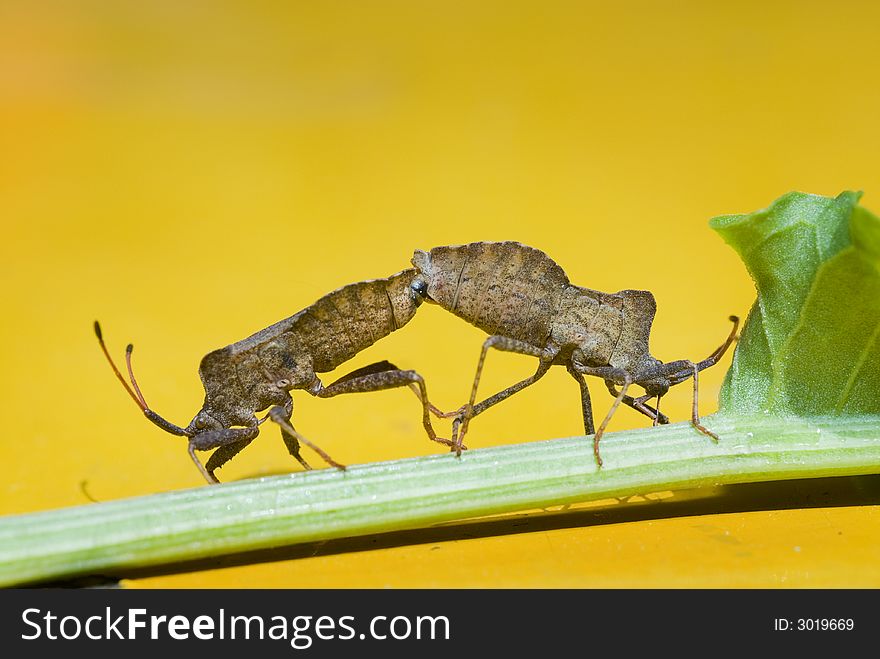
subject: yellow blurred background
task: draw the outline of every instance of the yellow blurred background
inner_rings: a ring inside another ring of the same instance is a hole
[[[547,251],[577,284],[603,290],[650,288],[659,302],[651,350],[661,360],[704,358],[725,338],[730,313],[745,315],[755,295],[737,256],[706,226],[710,216],[756,210],[790,189],[829,195],[863,188],[865,206],[880,211],[880,92],[876,35],[880,5],[867,2],[608,3],[555,1],[187,2],[86,1],[38,3],[4,0],[0,5],[0,265],[5,320],[0,326],[2,454],[1,513],[18,513],[204,485],[185,453],[185,442],[149,425],[113,377],[91,332],[98,318],[115,358],[133,341],[137,377],[152,408],[179,425],[187,423],[203,400],[196,369],[202,355],[294,313],[341,284],[392,274],[408,266],[413,249],[478,240],[518,240]],[[657,494],[565,512],[532,512],[496,522],[315,547],[266,562],[143,577],[126,582],[134,586],[362,587],[627,586],[880,586],[877,479]],[[419,405],[409,391],[397,390],[322,400],[294,391],[296,427],[340,461],[351,464],[433,453],[419,426]],[[406,329],[381,341],[322,381],[382,358],[424,374],[433,403],[450,410],[465,401],[484,334],[434,306],[425,306]],[[467,441],[472,448],[580,434],[579,390],[562,369],[474,421]],[[226,481],[299,469],[271,428],[217,474]],[[492,353],[480,391],[491,394],[535,369],[530,358]],[[729,357],[701,377],[703,414],[712,413]],[[672,420],[687,419],[690,389],[679,386],[663,400]],[[645,425],[644,418],[621,409],[611,430]],[[611,398],[592,382],[596,416],[604,415]]]

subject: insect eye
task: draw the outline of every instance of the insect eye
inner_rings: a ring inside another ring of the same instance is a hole
[[[416,279],[411,283],[410,287],[413,292],[418,296],[422,298],[427,297],[428,287],[426,282],[420,279]]]
[[[198,429],[204,429],[207,425],[207,421],[201,416],[196,419],[195,423],[195,427]]]
[[[282,388],[282,389],[287,387],[290,385],[290,381],[286,379],[280,379],[275,383],[277,388]]]

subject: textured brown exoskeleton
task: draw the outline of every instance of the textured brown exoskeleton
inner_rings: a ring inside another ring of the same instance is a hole
[[[170,423],[149,408],[133,376],[131,365],[132,345],[127,346],[126,359],[131,387],[126,382],[110,357],[103,341],[99,323],[94,324],[100,345],[117,376],[150,421],[170,433],[189,438],[189,454],[207,481],[217,483],[214,472],[255,439],[263,422],[269,418],[280,426],[283,439],[289,451],[307,470],[311,468],[300,455],[300,441],[311,447],[331,466],[345,469],[294,429],[290,423],[293,407],[290,389],[304,389],[314,396],[325,398],[347,393],[374,391],[403,386],[411,387],[422,400],[424,427],[430,439],[449,446],[455,445],[452,441],[437,437],[431,425],[429,412],[447,417],[429,403],[424,379],[413,370],[402,370],[385,360],[356,370],[325,387],[316,374],[331,371],[377,341],[410,322],[422,300],[410,287],[416,271],[409,269],[387,278],[360,282],[342,287],[326,295],[305,309],[243,340],[207,354],[201,361],[199,372],[206,394],[202,408],[185,428]],[[193,452],[216,449],[204,467]],[[259,420],[256,413],[267,409],[268,413]]]
[[[717,436],[700,423],[698,411],[698,372],[716,363],[735,339],[738,319],[731,315],[734,327],[724,344],[700,363],[682,360],[664,364],[650,355],[648,341],[657,304],[649,291],[625,290],[611,294],[572,285],[561,267],[542,251],[511,241],[507,242],[484,242],[432,248],[429,252],[416,250],[412,262],[419,274],[412,282],[413,291],[492,335],[484,342],[468,404],[455,420],[453,434],[458,453],[470,419],[542,378],[553,364],[563,365],[580,386],[584,427],[587,434],[594,434],[594,454],[600,467],[599,441],[612,415],[622,402],[659,423],[668,423],[668,418],[659,412],[659,399],[674,385],[694,377],[692,424],[717,441]],[[476,392],[488,349],[492,348],[537,357],[540,361],[535,374],[476,404]],[[584,375],[601,377],[616,400],[598,429],[594,430],[591,401]],[[631,384],[642,386],[647,394],[634,399],[626,394]],[[657,397],[657,409],[648,405],[647,400]]]

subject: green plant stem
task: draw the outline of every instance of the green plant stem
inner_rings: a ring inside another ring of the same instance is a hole
[[[92,574],[125,576],[125,570],[304,542],[421,527],[440,522],[583,501],[705,485],[880,472],[880,416],[811,418],[743,417],[716,415],[703,419],[722,439],[716,444],[686,423],[607,434],[601,444],[604,466],[597,470],[590,438],[578,437],[466,451],[459,460],[451,454],[353,466],[343,473],[332,469],[263,478],[44,512],[0,518],[0,585],[10,586]]]

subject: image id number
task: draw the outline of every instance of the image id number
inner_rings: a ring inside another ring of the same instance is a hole
[[[800,618],[796,619],[776,618],[774,621],[774,631],[850,631],[854,629],[854,620],[850,618],[831,619],[821,618]]]

